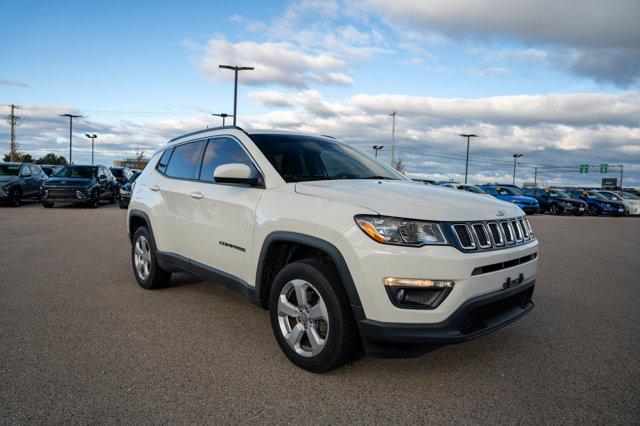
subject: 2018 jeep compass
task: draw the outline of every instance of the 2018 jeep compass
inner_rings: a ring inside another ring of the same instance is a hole
[[[172,272],[187,271],[243,293],[253,302],[269,310],[274,337],[288,358],[298,366],[313,371],[323,371],[343,365],[363,350],[372,355],[418,354],[428,345],[462,342],[496,330],[531,311],[539,245],[522,210],[516,205],[462,191],[456,191],[415,183],[360,149],[329,137],[269,132],[247,132],[232,126],[201,131],[175,138],[155,154],[132,188],[128,219],[134,277],[144,289],[159,288],[168,282]]]

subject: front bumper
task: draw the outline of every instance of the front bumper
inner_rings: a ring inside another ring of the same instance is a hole
[[[484,335],[503,327],[523,316],[533,309],[534,305],[532,298],[536,279],[532,277],[518,285],[479,296],[468,300],[446,319],[438,323],[427,324],[405,323],[386,323],[363,318],[359,319],[359,327],[366,351],[373,355],[390,355],[400,350],[403,354],[407,354],[407,347],[411,347],[418,352],[422,352],[421,348],[430,346],[464,342]]]
[[[562,209],[562,213],[585,213],[587,209],[585,206],[580,206],[572,204],[563,205],[565,204],[559,204],[560,208]]]
[[[79,203],[86,203],[91,201],[91,195],[83,188],[80,189],[76,188],[43,188],[41,197],[42,201],[49,202]]]

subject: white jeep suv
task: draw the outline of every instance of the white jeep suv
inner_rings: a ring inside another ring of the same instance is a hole
[[[167,284],[172,272],[186,271],[245,294],[249,300],[270,311],[271,325],[278,344],[292,363],[316,373],[340,366],[362,352],[379,356],[418,355],[434,345],[462,342],[489,333],[523,316],[533,308],[532,296],[537,265],[538,243],[522,210],[515,205],[465,192],[415,183],[360,149],[330,137],[272,132],[248,132],[236,127],[223,127],[192,133],[173,139],[156,153],[135,183],[128,212],[128,229],[132,245],[133,272],[138,283],[147,290]]]

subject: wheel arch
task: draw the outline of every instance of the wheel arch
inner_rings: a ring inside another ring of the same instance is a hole
[[[361,308],[361,303],[352,277],[346,262],[339,249],[329,242],[309,235],[291,232],[277,231],[268,235],[262,244],[256,274],[256,285],[255,289],[258,303],[264,310],[268,308],[269,293],[273,278],[281,268],[290,263],[291,256],[296,250],[300,250],[304,253],[318,253],[327,257],[334,265],[343,285],[352,308]],[[278,259],[273,258],[279,254],[288,256],[285,261],[280,260],[279,263],[274,264]],[[291,261],[300,260],[302,256]]]

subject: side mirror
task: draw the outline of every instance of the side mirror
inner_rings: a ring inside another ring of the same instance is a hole
[[[216,167],[213,174],[214,181],[220,183],[235,183],[246,184],[254,186],[258,184],[258,179],[251,177],[251,169],[246,164],[236,163],[230,163]]]
[[[104,175],[100,175],[98,179],[101,181],[103,181],[107,179],[106,175],[102,174]]]

